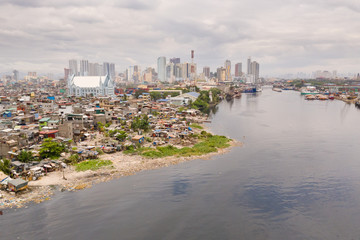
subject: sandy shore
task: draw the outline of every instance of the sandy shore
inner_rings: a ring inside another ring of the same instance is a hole
[[[129,176],[141,171],[155,169],[172,165],[196,159],[202,159],[207,160],[215,155],[227,153],[233,146],[242,146],[242,143],[234,140],[230,142],[230,147],[224,149],[220,149],[216,152],[200,156],[182,157],[171,157],[151,159],[136,155],[126,155],[121,152],[117,152],[112,154],[105,154],[100,156],[100,159],[105,160],[111,160],[114,164],[109,167],[105,167],[95,171],[90,170],[82,172],[76,172],[73,166],[69,166],[62,172],[59,171],[50,173],[38,180],[29,182],[29,187],[28,189],[17,194],[17,195],[3,191],[0,192],[4,197],[0,200],[0,209],[11,208],[17,208],[26,206],[26,203],[33,202],[38,203],[50,199],[52,194],[56,191],[74,191],[90,187],[94,184],[102,182],[110,181],[111,179],[118,178],[122,176]]]

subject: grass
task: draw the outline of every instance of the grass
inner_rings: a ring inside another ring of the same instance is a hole
[[[80,171],[94,170],[93,171],[100,169],[99,168],[112,165],[112,162],[109,160],[88,160],[77,164],[75,164],[75,170],[79,172]]]
[[[191,123],[193,124],[190,124],[190,127],[199,129],[203,129],[204,128],[200,125],[195,123]]]
[[[155,149],[147,148],[141,148],[136,150],[132,150],[131,153],[136,153],[142,156],[150,158],[161,158],[171,156],[197,156],[207,154],[212,152],[216,152],[220,148],[225,148],[230,146],[229,143],[230,139],[226,138],[225,136],[211,135],[212,134],[206,135],[203,134],[202,141],[196,144],[192,147],[177,148],[170,145],[162,147],[160,146]]]

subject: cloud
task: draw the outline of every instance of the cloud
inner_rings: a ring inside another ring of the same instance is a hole
[[[114,62],[118,71],[122,71],[130,64],[140,64],[144,70],[147,66],[156,66],[157,56],[179,57],[184,61],[190,61],[190,50],[194,49],[199,72],[204,65],[210,66],[213,72],[229,58],[233,63],[242,62],[245,69],[247,56],[251,56],[260,63],[262,75],[276,75],[284,72],[313,71],[320,67],[331,70],[359,72],[358,67],[352,62],[359,62],[360,52],[360,35],[358,31],[360,27],[360,2],[348,0],[341,1],[335,0],[275,0],[271,1],[259,0],[217,0],[200,1],[180,0],[166,1],[124,0],[120,1],[112,0],[99,1],[91,0],[79,0],[75,1],[65,0],[30,1],[26,0],[2,0],[0,10],[1,21],[0,30],[0,52],[6,63],[0,63],[0,72],[8,72],[15,68],[26,72],[31,70],[41,72],[62,72],[70,58],[87,59],[91,62]]]

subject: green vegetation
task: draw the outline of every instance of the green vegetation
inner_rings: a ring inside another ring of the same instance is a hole
[[[104,154],[103,150],[99,147],[97,147],[96,146],[95,151],[97,151],[99,155],[103,155]]]
[[[140,148],[136,149],[132,148],[123,152],[126,154],[134,154],[136,153],[142,156],[150,158],[159,158],[171,156],[196,156],[203,155],[208,153],[215,152],[220,148],[224,148],[229,147],[229,142],[232,141],[224,136],[212,135],[204,131],[197,137],[203,141],[196,144],[192,147],[177,148],[171,145],[169,145],[162,147],[160,146],[155,149],[147,148]]]
[[[127,133],[124,131],[118,131],[120,132],[116,135],[116,139],[119,141],[123,142],[127,137]]]
[[[131,124],[131,128],[135,131],[138,131],[136,130],[141,129],[145,131],[149,130],[150,126],[149,124],[147,114],[146,116],[145,114],[140,117],[139,116],[135,118]]]
[[[61,153],[65,151],[65,149],[64,145],[58,142],[52,140],[52,138],[49,138],[45,139],[41,146],[41,148],[39,152],[41,158],[48,158],[55,159],[59,158]]]
[[[71,164],[75,164],[79,162],[80,156],[77,154],[72,154],[66,161],[66,163]]]
[[[0,160],[0,172],[1,170],[4,174],[9,175],[10,175],[11,171],[11,166],[10,168],[11,161],[8,159],[4,159]]]
[[[104,132],[105,128],[104,124],[100,123],[102,122],[97,122],[97,128],[100,132]]]
[[[200,95],[192,104],[191,102],[191,107],[195,109],[197,109],[204,113],[209,113],[210,111],[210,99],[209,92],[213,93],[212,94],[212,102],[213,104],[217,104],[220,100],[220,98],[219,96],[221,92],[220,90],[216,88],[213,88],[208,91],[202,91],[201,90]]]
[[[118,141],[122,141],[121,142],[125,140],[127,136],[127,133],[125,131],[116,129],[114,130],[109,130],[108,133],[110,137],[115,137]]]
[[[190,124],[190,127],[199,129],[203,129],[204,128],[200,125],[195,123],[191,123],[193,124]]]
[[[94,171],[99,169],[99,168],[112,165],[112,162],[109,160],[89,160],[76,164],[75,165],[75,170],[78,171],[83,171],[92,170]]]
[[[24,150],[22,150],[19,154],[17,158],[20,162],[27,163],[33,161],[34,161],[34,157],[32,153],[32,152]]]

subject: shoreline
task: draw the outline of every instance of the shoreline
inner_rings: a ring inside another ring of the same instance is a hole
[[[57,191],[75,191],[89,188],[93,185],[103,182],[107,182],[121,177],[133,175],[141,171],[152,170],[169,166],[197,159],[209,160],[214,156],[224,154],[228,152],[234,147],[239,146],[243,146],[242,142],[229,138],[229,146],[225,148],[218,148],[216,152],[212,152],[204,155],[184,157],[175,156],[171,156],[163,158],[148,158],[137,155],[127,155],[122,152],[101,155],[100,160],[110,160],[113,164],[110,166],[101,168],[95,171],[91,170],[80,172],[75,171],[75,167],[69,165],[64,171],[64,173],[61,171],[52,172],[36,181],[30,181],[28,189],[25,190],[16,194],[3,191],[0,192],[4,195],[0,200],[0,210],[5,210],[9,209],[26,207],[32,203],[40,203],[44,201],[50,200],[52,195]],[[204,126],[205,130],[211,132],[208,128]],[[66,179],[63,179],[63,173]]]

